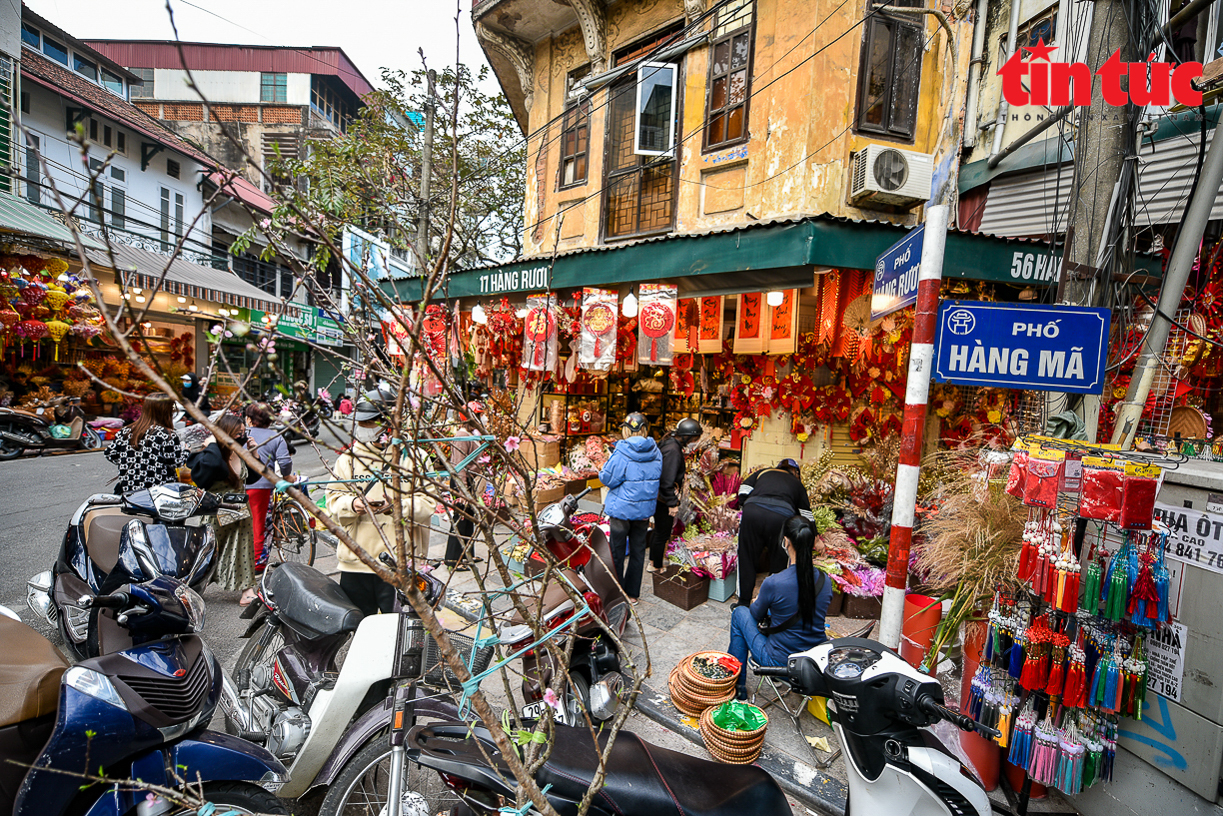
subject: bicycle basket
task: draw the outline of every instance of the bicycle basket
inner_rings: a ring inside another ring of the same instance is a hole
[[[427,636],[425,646],[424,663],[425,673],[421,682],[425,684],[450,688],[457,688],[461,683],[445,664],[436,641],[432,636]],[[448,637],[465,665],[470,665],[472,675],[482,673],[490,664],[494,651],[492,646],[486,646],[476,651],[474,664],[470,663],[471,654],[475,645],[473,639],[462,635],[451,633]]]

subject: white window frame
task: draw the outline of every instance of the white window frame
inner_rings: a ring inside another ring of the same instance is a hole
[[[673,156],[676,137],[676,126],[677,112],[676,108],[679,74],[678,65],[674,63],[656,62],[647,62],[639,66],[636,72],[635,105],[634,114],[634,154],[648,156]],[[668,146],[664,149],[654,150],[641,147],[641,121],[643,80],[648,70],[650,76],[664,69],[670,71],[672,76],[670,106],[670,117],[666,124],[665,138],[661,141]]]

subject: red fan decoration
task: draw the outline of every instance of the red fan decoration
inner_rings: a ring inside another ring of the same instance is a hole
[[[543,357],[545,353],[547,343],[556,326],[555,318],[550,309],[546,308],[533,308],[528,314],[525,321],[525,328],[528,339],[532,342],[534,349],[533,355],[534,367],[538,369],[543,367],[544,363]]]
[[[647,336],[651,338],[651,347],[650,362],[657,362],[657,340],[670,332],[674,325],[674,313],[668,306],[656,302],[647,304],[642,308],[639,319],[642,329]]]
[[[598,303],[591,306],[586,312],[584,318],[586,328],[595,336],[594,357],[598,358],[602,356],[602,337],[616,327],[616,316],[608,304]]]

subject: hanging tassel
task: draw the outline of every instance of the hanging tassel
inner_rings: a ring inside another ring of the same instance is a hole
[[[1097,613],[1100,605],[1102,568],[1097,560],[1090,557],[1083,573],[1083,584],[1084,588],[1083,601],[1083,610],[1091,616]]]
[[[1051,666],[1049,672],[1048,680],[1045,686],[1046,693],[1053,697],[1062,695],[1064,675],[1063,662],[1056,653],[1051,659]]]
[[[1072,614],[1078,610],[1080,582],[1080,574],[1076,567],[1067,574],[1067,581],[1064,602],[1059,608],[1063,611]]]
[[[1025,660],[1023,644],[1019,640],[1014,640],[1011,646],[1008,672],[1010,676],[1016,679],[1020,678],[1025,664]]]
[[[1119,709],[1120,690],[1120,669],[1110,658],[1100,700],[1101,707],[1110,712],[1115,712]]]
[[[1169,569],[1161,562],[1155,572],[1155,583],[1157,598],[1157,613],[1153,616],[1156,623],[1168,623],[1171,619],[1169,609],[1170,577]]]

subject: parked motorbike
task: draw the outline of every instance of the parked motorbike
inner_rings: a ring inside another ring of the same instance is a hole
[[[103,448],[103,440],[96,430],[86,424],[78,398],[61,397],[31,408],[0,407],[0,461],[18,457],[27,449],[43,452],[49,450],[95,450]]]
[[[216,566],[216,542],[213,527],[206,522],[222,509],[240,510],[248,499],[241,493],[220,496],[183,484],[165,484],[125,495],[95,494],[80,505],[72,516],[53,569],[35,575],[27,583],[27,603],[33,611],[58,628],[69,651],[79,660],[130,647],[130,641],[111,613],[90,604],[90,599],[104,595],[141,574],[167,576],[181,580],[198,593],[203,591]]]
[[[582,596],[592,612],[573,625],[574,642],[567,670],[569,681],[558,719],[569,724],[581,722],[585,710],[598,722],[613,718],[619,705],[624,683],[616,644],[603,637],[600,622],[620,636],[629,618],[629,603],[612,571],[613,563],[609,542],[599,523],[602,518],[593,514],[575,516],[578,501],[591,491],[589,487],[580,493],[568,496],[537,513],[539,539],[561,565],[560,576],[533,601],[526,604],[549,631],[569,621],[577,610],[561,580],[567,580]],[[546,649],[536,649],[524,655],[522,691],[527,702],[520,714],[527,719],[542,717],[544,692],[558,674]],[[516,611],[498,634],[510,653],[520,650],[535,638],[533,632]]]
[[[274,795],[286,777],[284,766],[264,749],[243,740],[205,730],[221,694],[221,671],[208,646],[194,633],[202,627],[206,610],[202,598],[180,581],[140,570],[139,582],[123,584],[112,593],[81,599],[87,607],[107,610],[128,633],[128,648],[81,662],[71,668],[47,639],[26,625],[0,614],[0,676],[4,676],[6,693],[0,696],[0,815],[59,816],[70,813],[91,816],[159,816],[172,808],[164,799],[152,804],[138,785],[95,784],[74,775],[102,770],[106,777],[174,788],[181,786],[175,777],[202,784],[202,794],[223,811],[287,814],[289,809]]]
[[[335,410],[335,406],[330,394],[326,389],[320,388],[317,393],[317,399],[315,409],[319,416],[323,420],[327,420],[333,417]]]
[[[929,727],[941,720],[995,738],[999,733],[943,706],[943,692],[937,680],[913,668],[881,644],[861,637],[834,640],[790,657],[786,667],[760,669],[760,674],[784,676],[800,693],[828,697],[833,726],[845,750],[849,787],[846,815],[902,813],[915,816],[986,816],[992,811],[985,790]],[[635,735],[621,731],[614,742],[603,787],[593,801],[589,812],[603,816],[671,812],[694,814],[750,813],[756,816],[788,816],[792,812],[778,783],[759,767],[721,764],[649,745]],[[492,816],[505,798],[512,802],[516,792],[512,777],[485,728],[456,723],[417,725],[406,735],[408,761],[437,771],[475,816]],[[573,810],[595,776],[607,735],[599,735],[598,752],[587,728],[557,727],[550,757],[535,777],[540,786],[550,785],[546,795],[561,813]],[[397,816],[393,806],[382,811],[387,816]]]
[[[399,613],[363,617],[336,582],[306,564],[288,561],[264,573],[257,599],[242,615],[252,621],[242,637],[249,640],[225,680],[221,704],[228,732],[264,744],[272,754],[289,764],[289,781],[280,795],[297,798],[318,786],[329,786],[343,773],[356,773],[352,766],[368,762],[368,749],[376,752],[386,744],[374,739],[389,729],[397,697],[415,701],[415,712],[449,719],[457,715],[454,706],[428,695],[417,701],[416,682],[433,687],[459,688],[458,680],[444,668],[436,642],[424,635],[422,622],[401,595]],[[429,603],[435,606],[444,598],[444,585],[428,574],[417,574],[414,579]],[[475,651],[473,673],[487,668],[494,649],[487,646]],[[471,639],[455,634],[450,639],[468,658],[475,645]],[[347,657],[339,667],[336,655],[347,645]]]

